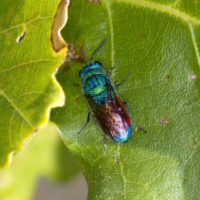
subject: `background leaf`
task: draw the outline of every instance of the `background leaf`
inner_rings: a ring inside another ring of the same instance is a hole
[[[95,58],[104,64],[104,69],[109,70],[116,60],[120,60],[110,79],[115,83],[119,83],[130,70],[131,74],[123,85],[118,90],[118,95],[130,104],[132,119],[147,131],[147,135],[134,130],[131,139],[126,143],[118,144],[110,139],[107,140],[106,152],[103,151],[104,140],[102,132],[92,120],[85,130],[80,135],[76,134],[85,123],[89,106],[79,87],[80,81],[78,73],[82,65],[76,62],[67,63],[64,68],[59,71],[58,78],[65,91],[67,103],[64,108],[55,109],[52,114],[52,120],[57,123],[62,133],[62,137],[68,147],[79,159],[83,166],[89,187],[88,199],[94,200],[123,199],[166,200],[199,199],[200,193],[200,155],[199,117],[200,111],[199,94],[200,58],[199,54],[200,38],[200,5],[198,1],[174,0],[158,0],[150,1],[136,0],[132,1],[126,0],[103,0],[90,3],[84,0],[76,0],[71,3],[68,23],[63,33],[67,42],[73,42],[78,50],[84,49],[88,62],[94,50],[106,36],[107,42]]]
[[[35,190],[37,181],[40,175],[46,176],[52,179],[65,181],[69,179],[79,172],[79,168],[76,162],[68,150],[60,139],[55,127],[51,124],[43,129],[33,138],[31,142],[24,151],[18,154],[14,159],[10,167],[6,169],[1,170],[0,175],[0,197],[4,200],[25,200],[32,199],[31,197]]]
[[[62,59],[64,51],[58,54],[53,51],[50,40],[51,28],[56,10],[60,0],[49,1],[45,0],[34,1],[30,0],[7,0],[9,1],[0,0],[0,6],[1,10],[0,15],[0,61],[1,65],[0,74],[0,152],[0,168],[7,165],[13,153],[23,148],[26,139],[31,137],[40,127],[45,125],[48,121],[50,108],[63,105],[64,97],[62,90],[54,77],[55,71]]]

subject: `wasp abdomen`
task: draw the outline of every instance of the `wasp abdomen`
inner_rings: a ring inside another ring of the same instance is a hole
[[[132,128],[131,121],[127,112],[123,104],[119,98],[116,93],[113,85],[109,78],[105,74],[103,70],[102,65],[98,62],[91,62],[84,66],[80,71],[80,76],[82,80],[82,87],[85,95],[87,99],[90,104],[93,111],[96,119],[103,131],[114,140],[117,142],[123,142],[128,140],[131,136]]]

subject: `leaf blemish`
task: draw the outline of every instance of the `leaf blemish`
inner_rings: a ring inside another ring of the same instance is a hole
[[[39,130],[39,128],[36,128],[33,132],[33,134],[37,133]]]
[[[69,0],[61,0],[60,4],[58,6],[56,13],[54,17],[54,20],[52,25],[51,36],[51,40],[53,48],[56,52],[60,51],[63,48],[68,46],[61,35],[61,31],[64,27],[67,21],[68,17],[68,12]]]
[[[71,67],[68,65],[67,65],[63,68],[62,73],[70,71]]]
[[[75,100],[73,101],[78,102],[79,98],[79,95],[73,99]]]
[[[79,56],[75,49],[75,45],[73,43],[69,43],[68,46],[68,50],[64,60],[64,62],[69,62],[69,61],[78,59]]]
[[[161,123],[163,124],[167,124],[168,122],[167,118],[166,117],[162,117],[160,120]]]
[[[82,45],[79,47],[77,48],[79,48],[79,52],[77,52],[74,44],[73,43],[69,43],[68,45],[68,49],[67,54],[65,57],[64,62],[68,62],[72,60],[77,60],[77,61],[82,63],[83,62],[84,62],[86,58],[86,54],[84,50],[84,45]]]
[[[197,78],[196,74],[191,74],[190,77],[191,80],[195,80]]]
[[[170,75],[168,73],[165,77],[166,80],[169,80],[170,79]]]
[[[6,37],[9,37],[10,36],[10,32],[7,32],[6,35]]]
[[[17,37],[16,41],[17,43],[21,42],[21,41],[24,37],[26,33],[26,32],[25,30],[22,34]]]

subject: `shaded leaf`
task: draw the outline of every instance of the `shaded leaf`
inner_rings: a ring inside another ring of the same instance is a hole
[[[118,144],[108,138],[106,151],[103,150],[104,140],[103,133],[92,120],[80,136],[76,134],[85,123],[89,106],[81,90],[77,85],[80,81],[78,73],[82,65],[76,62],[68,63],[68,70],[60,70],[58,77],[65,91],[68,102],[63,109],[55,109],[52,114],[52,119],[59,127],[62,133],[62,137],[68,147],[79,159],[83,166],[89,187],[88,199],[95,200],[121,199],[156,200],[175,199],[179,200],[186,199],[199,200],[200,192],[200,153],[199,119],[200,111],[199,94],[200,58],[199,54],[200,42],[200,18],[199,14],[200,4],[196,1],[174,0],[159,0],[149,1],[137,0],[133,1],[125,0],[102,0],[100,5],[83,0],[72,1],[69,13],[69,21],[63,33],[67,42],[73,42],[78,50],[83,46],[88,62],[95,49],[106,35],[108,41],[94,59],[104,63],[104,69],[109,70],[116,60],[120,60],[118,65],[112,73],[111,78],[114,83],[119,83],[130,70],[131,74],[123,85],[118,89],[118,93],[121,98],[129,103],[132,119],[143,128],[148,131],[147,135],[135,130],[130,140],[126,143]]]
[[[32,199],[31,196],[33,195],[36,188],[37,179],[42,175],[43,176],[51,177],[51,179],[64,181],[69,179],[76,174],[80,170],[76,162],[59,137],[57,132],[54,126],[49,124],[46,128],[42,129],[32,140],[25,150],[16,155],[10,167],[6,169],[1,170],[0,175],[0,197],[4,200],[25,200]]]

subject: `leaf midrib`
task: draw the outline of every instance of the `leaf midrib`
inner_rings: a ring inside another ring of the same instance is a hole
[[[191,23],[188,22],[188,24],[191,36],[193,45],[194,47],[195,52],[197,59],[197,61],[200,68],[200,57],[197,44],[196,41],[196,40],[193,29]]]
[[[142,0],[133,0],[135,1],[127,0],[120,0],[120,2],[123,2],[128,3],[142,7],[143,7],[155,10],[160,12],[167,13],[174,16],[179,18],[186,22],[189,22],[193,24],[200,25],[200,19],[193,17],[185,13],[180,11],[180,10],[173,8],[174,3],[169,5],[154,3],[155,2],[150,2]],[[114,2],[116,1],[112,0],[110,0]]]
[[[104,1],[106,8],[108,16],[108,18],[110,29],[110,34],[111,50],[111,63],[113,67],[115,61],[114,60],[114,53],[115,55],[114,48],[114,37],[113,28],[112,15],[109,2],[106,0],[104,0]],[[119,161],[120,176],[121,176],[123,184],[123,195],[126,200],[127,198],[127,193],[126,178],[124,174],[124,169],[122,161]],[[118,144],[117,149],[117,155],[116,155],[120,160],[120,144]],[[112,74],[114,74],[113,72]]]

